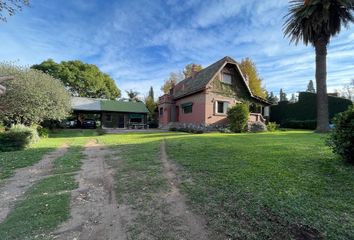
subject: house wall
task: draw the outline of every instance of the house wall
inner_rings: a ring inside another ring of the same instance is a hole
[[[203,124],[205,123],[205,92],[200,92],[187,97],[181,98],[183,99],[176,100],[175,106],[178,107],[179,111],[177,114],[179,117],[178,122],[184,123]],[[193,113],[184,113],[183,111],[182,104],[186,104],[184,103],[193,103],[192,112]]]

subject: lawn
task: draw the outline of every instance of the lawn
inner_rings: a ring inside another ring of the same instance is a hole
[[[182,166],[183,170],[182,174],[186,180],[183,184],[183,189],[189,198],[191,205],[208,218],[211,229],[224,239],[228,236],[232,239],[315,239],[321,238],[336,239],[354,239],[354,167],[345,164],[330,152],[329,148],[325,146],[324,141],[325,136],[308,132],[292,131],[274,133],[229,135],[221,134],[189,135],[182,138],[172,138],[167,140],[169,157]]]
[[[127,223],[127,230],[131,239],[183,239],[183,232],[178,226],[178,221],[168,216],[165,203],[161,199],[170,189],[162,172],[163,167],[160,158],[160,143],[165,140],[169,159],[178,165],[179,187],[185,195],[190,209],[205,218],[212,239],[353,239],[354,233],[354,167],[343,163],[324,143],[326,136],[304,131],[290,131],[255,134],[223,134],[215,133],[198,135],[179,133],[135,133],[98,136],[95,131],[59,131],[29,149],[12,153],[0,153],[0,172],[6,172],[9,177],[16,168],[30,165],[38,161],[44,153],[65,143],[70,145],[69,151],[54,162],[53,176],[37,183],[25,194],[25,198],[17,203],[15,208],[4,222],[0,224],[0,236],[6,236],[10,239],[33,239],[37,236],[45,236],[69,217],[70,190],[77,187],[73,177],[81,165],[83,145],[92,137],[112,149],[114,154],[106,156],[106,161],[114,170],[117,200],[120,207],[128,206],[134,211],[133,221]]]

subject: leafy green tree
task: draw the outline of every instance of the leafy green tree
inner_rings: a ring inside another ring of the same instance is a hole
[[[140,97],[139,99],[139,95],[140,93],[131,89],[130,90],[126,90],[126,93],[128,97],[127,100],[130,102],[141,102]]]
[[[171,72],[169,78],[166,80],[161,88],[161,90],[164,94],[168,94],[175,84],[176,84],[183,79],[182,75],[179,73]]]
[[[203,69],[201,65],[199,64],[192,63],[187,65],[186,65],[183,71],[184,77],[186,78],[190,77],[195,73],[201,71]]]
[[[288,101],[287,94],[282,90],[284,89],[280,89],[280,94],[279,92],[280,100],[279,99],[280,102],[284,101]]]
[[[291,0],[289,13],[286,15],[287,19],[284,25],[284,32],[285,36],[289,37],[291,42],[297,44],[302,41],[306,45],[311,44],[314,46],[316,55],[316,78],[317,100],[317,125],[316,132],[327,132],[329,128],[328,100],[326,78],[327,80],[327,47],[332,37],[338,34],[341,30],[342,26],[347,26],[354,21],[354,17],[353,13],[354,9],[354,5],[353,0]]]
[[[24,68],[6,64],[0,64],[0,75],[9,76],[13,76],[15,80],[7,81],[3,84],[7,87],[6,94],[0,97],[0,105],[2,109],[0,113],[0,119],[8,123],[23,124],[27,125],[38,124],[45,120],[62,120],[67,116],[71,109],[70,100],[70,96],[60,81],[54,78],[49,75],[37,70]]]
[[[57,79],[61,80],[72,96],[86,97],[93,98],[99,98],[114,99],[119,98],[121,94],[113,79],[107,74],[101,72],[97,66],[91,64],[87,64],[77,60],[75,61],[62,61],[61,63],[57,63],[51,59],[49,59],[37,65],[33,65],[31,68],[39,70],[52,76]]]
[[[266,97],[266,92],[264,88],[262,88],[262,80],[260,77],[255,64],[250,58],[244,58],[239,65],[240,69],[244,76],[248,78],[249,86],[253,94],[257,96],[265,99]]]
[[[316,91],[314,87],[313,81],[311,80],[310,80],[307,86],[306,92],[316,93]]]
[[[233,132],[239,133],[245,131],[246,127],[249,117],[249,105],[245,103],[241,104],[237,104],[228,110],[228,118],[230,122],[230,130]]]
[[[22,10],[23,6],[28,6],[29,4],[29,0],[0,0],[0,21],[5,21],[7,20],[6,15],[11,16],[15,15],[17,12]]]

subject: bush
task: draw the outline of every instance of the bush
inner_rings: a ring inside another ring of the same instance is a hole
[[[37,129],[38,135],[39,137],[44,138],[48,138],[49,134],[49,129],[45,128],[41,126],[37,126],[36,131]]]
[[[237,133],[245,131],[249,117],[249,108],[248,104],[237,104],[228,110],[228,118],[230,122],[230,130],[233,132],[237,132]]]
[[[248,131],[251,132],[255,133],[256,132],[263,132],[267,131],[267,127],[264,123],[260,122],[250,122],[248,125]]]
[[[269,122],[267,125],[267,130],[271,132],[273,132],[277,130],[279,126],[278,125],[276,122]]]
[[[292,121],[288,121],[283,124],[282,127],[288,128],[299,129],[309,129],[313,130],[316,129],[317,121],[315,120],[290,120]]]
[[[9,130],[5,132],[0,134],[0,151],[15,151],[24,149],[29,146],[29,145],[38,141],[39,139],[38,133],[37,133],[36,129],[31,128],[20,124],[16,125],[13,125]]]
[[[351,163],[354,163],[354,105],[346,111],[339,114],[334,118],[334,122],[335,126],[331,133],[327,142],[328,145],[332,148],[333,152],[338,154],[345,160]]]

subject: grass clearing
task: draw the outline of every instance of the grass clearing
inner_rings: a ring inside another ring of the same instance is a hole
[[[189,198],[192,205],[207,217],[213,230],[218,233],[221,239],[228,237],[232,239],[279,239],[304,238],[314,239],[323,237],[330,239],[351,239],[354,235],[354,195],[352,191],[354,187],[354,180],[353,167],[346,165],[336,157],[324,143],[324,136],[304,131],[283,132],[256,134],[215,134],[193,135],[182,138],[167,139],[169,157],[182,166],[185,171],[186,177],[191,177],[193,181],[184,181],[183,189]]]

